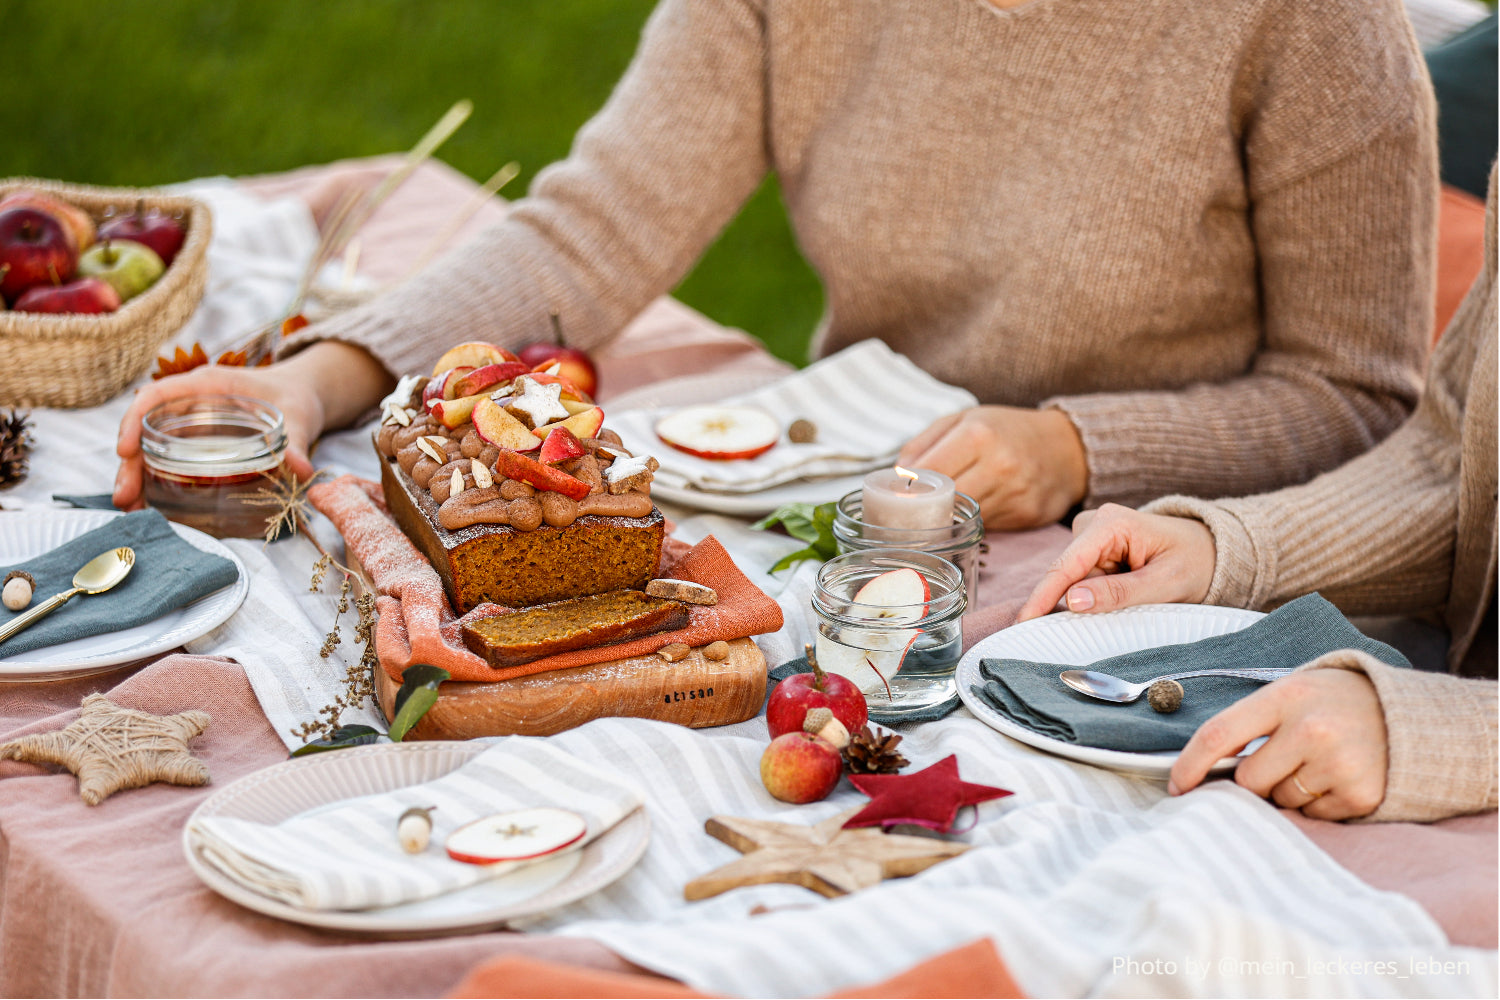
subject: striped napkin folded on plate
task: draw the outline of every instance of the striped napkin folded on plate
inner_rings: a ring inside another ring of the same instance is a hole
[[[609,414],[609,424],[634,453],[654,455],[661,465],[655,477],[668,486],[726,493],[752,493],[799,479],[858,474],[890,464],[903,445],[937,419],[976,405],[978,400],[966,390],[942,383],[876,338],[860,342],[758,390],[725,399],[724,403],[758,406],[780,421],[784,435],[778,444],[754,459],[719,461],[699,458],[673,449],[657,437],[654,424],[672,408],[631,410]],[[814,443],[791,443],[784,431],[798,418],[810,420],[818,430]]]
[[[615,774],[599,769],[536,738],[510,737],[439,780],[349,800],[305,813],[275,825],[224,817],[200,818],[189,830],[200,839],[205,861],[240,885],[295,907],[313,910],[359,910],[390,906],[441,895],[511,872],[525,862],[477,865],[450,860],[442,847],[448,835],[463,824],[500,812],[546,805],[571,810],[585,817],[588,832],[570,851],[586,846],[644,803],[642,792]],[[396,837],[399,816],[412,806],[435,807],[430,847],[421,854],[405,854]]]

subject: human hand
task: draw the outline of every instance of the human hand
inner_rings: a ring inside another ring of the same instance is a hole
[[[1216,548],[1213,535],[1203,523],[1189,518],[1147,514],[1116,504],[1105,504],[1096,511],[1083,511],[1073,522],[1074,539],[1048,570],[1018,613],[1018,622],[1050,613],[1066,594],[1066,609],[1075,612],[1101,612],[1144,603],[1201,603],[1208,593],[1216,566]]]
[[[1235,754],[1259,736],[1270,736],[1266,743],[1236,766],[1235,783],[1284,807],[1299,810],[1311,817],[1330,820],[1352,819],[1374,812],[1384,798],[1387,772],[1387,735],[1381,703],[1372,682],[1362,673],[1337,667],[1299,672],[1277,680],[1219,713],[1201,725],[1173,764],[1168,793],[1177,796],[1198,786],[1216,761]]]
[[[978,501],[986,528],[1000,531],[1040,526],[1057,520],[1086,495],[1087,465],[1082,440],[1064,412],[990,405],[975,407],[936,421],[903,447],[897,460],[903,466],[933,470],[953,477],[959,490]]]
[[[144,507],[142,492],[143,463],[140,447],[142,417],[154,407],[167,401],[196,394],[233,394],[254,398],[274,405],[283,413],[287,444],[285,464],[298,478],[309,478],[313,472],[309,457],[310,446],[323,428],[324,410],[315,387],[302,383],[295,366],[286,363],[260,368],[207,365],[153,382],[140,388],[121,422],[117,440],[117,453],[121,460],[114,486],[113,503],[123,511]]]

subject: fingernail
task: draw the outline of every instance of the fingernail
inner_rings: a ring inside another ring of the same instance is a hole
[[[1095,605],[1095,597],[1088,588],[1077,587],[1068,591],[1066,598],[1067,608],[1073,612],[1081,612],[1089,610]]]
[[[1181,792],[1174,779],[1169,778],[1167,786],[1167,792],[1169,796],[1177,796],[1181,794]]]

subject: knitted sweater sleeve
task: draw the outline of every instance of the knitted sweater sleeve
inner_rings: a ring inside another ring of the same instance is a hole
[[[361,345],[393,373],[425,370],[446,347],[465,340],[486,340],[506,346],[551,338],[550,313],[557,312],[568,343],[589,349],[609,339],[654,298],[672,289],[768,172],[764,122],[764,26],[759,0],[664,0],[650,17],[634,60],[602,110],[578,132],[569,157],[539,173],[528,196],[514,204],[506,219],[424,271],[422,275],[360,307],[309,327],[286,341],[283,355],[324,338]]]
[[[1408,613],[1441,606],[1449,597],[1458,523],[1464,417],[1476,356],[1496,320],[1496,209],[1493,189],[1487,219],[1485,266],[1434,351],[1422,399],[1414,415],[1398,432],[1367,454],[1304,485],[1254,497],[1208,501],[1179,496],[1168,497],[1144,508],[1150,512],[1197,518],[1207,524],[1215,536],[1217,563],[1207,602],[1259,609],[1317,589],[1349,614]]]
[[[1255,56],[1246,66],[1243,148],[1251,232],[1256,247],[1262,307],[1262,344],[1248,371],[1227,381],[1172,390],[1066,396],[1043,402],[1068,414],[1082,435],[1089,466],[1088,506],[1107,501],[1138,505],[1164,495],[1241,496],[1304,481],[1367,450],[1399,426],[1415,402],[1432,311],[1436,210],[1438,189],[1434,107],[1426,73],[1398,2],[1356,5],[1285,5],[1272,13]]]
[[[1387,742],[1387,779],[1384,799],[1369,820],[1430,822],[1452,816],[1494,809],[1500,804],[1497,786],[1497,764],[1500,760],[1496,682],[1391,667],[1358,650],[1340,650],[1325,655],[1299,669],[1344,669],[1364,673],[1375,687],[1384,714]]]

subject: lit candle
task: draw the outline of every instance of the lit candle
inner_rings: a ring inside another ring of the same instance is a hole
[[[949,527],[952,523],[955,489],[954,481],[946,475],[930,470],[908,470],[897,467],[870,472],[863,480],[862,503],[862,519],[867,525],[896,529],[928,529]]]

